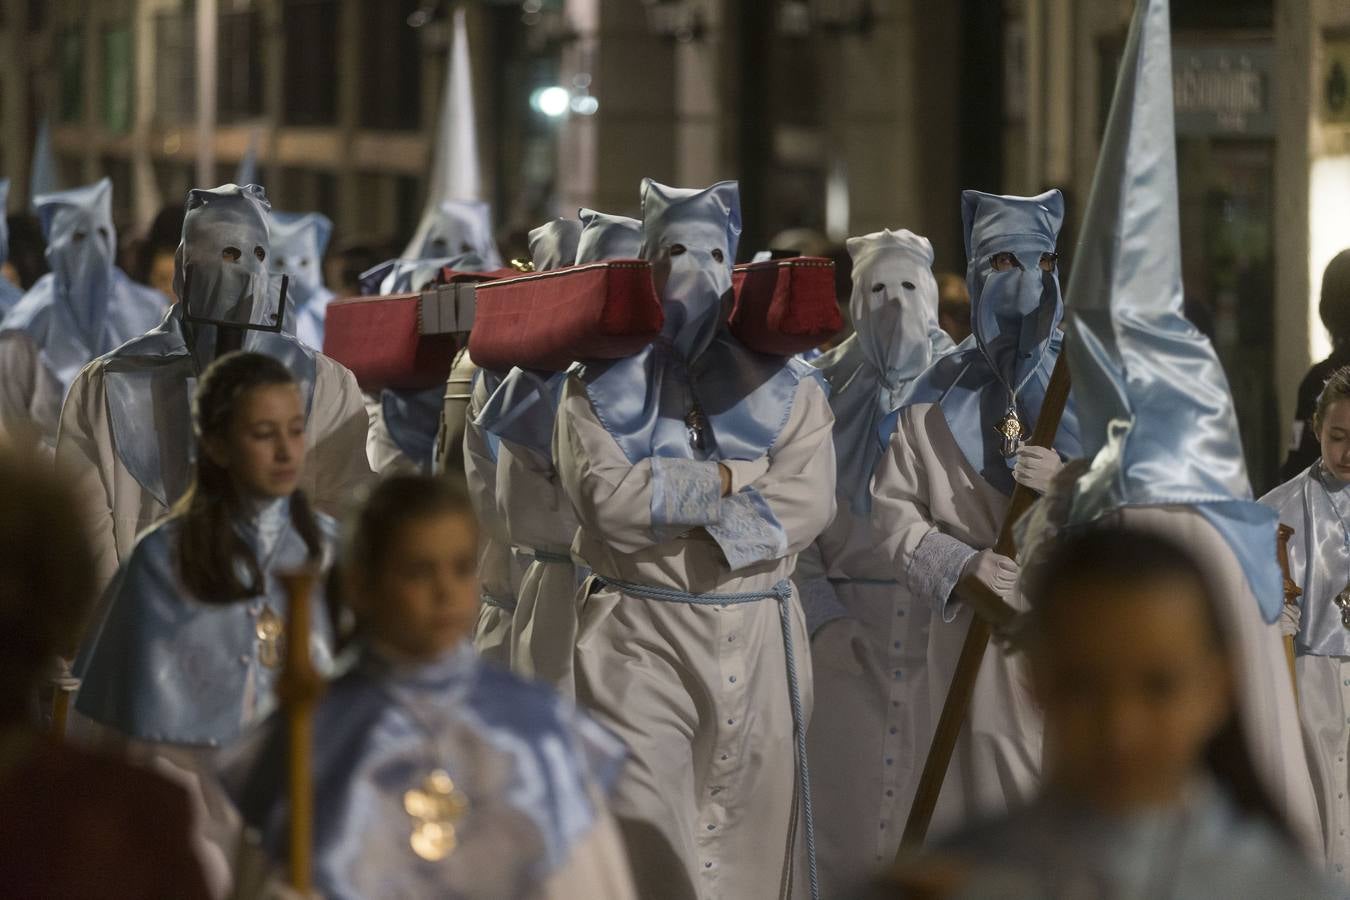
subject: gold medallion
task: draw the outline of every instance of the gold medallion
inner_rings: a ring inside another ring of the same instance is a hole
[[[1334,598],[1334,603],[1339,609],[1342,623],[1345,628],[1350,629],[1350,585],[1348,585]]]
[[[404,809],[413,820],[413,828],[410,840],[411,847],[420,858],[429,861],[439,861],[452,854],[458,844],[456,825],[468,810],[468,800],[457,788],[447,772],[437,768],[427,776],[421,788],[407,791],[404,795]]]
[[[256,620],[255,631],[258,641],[258,658],[263,665],[270,668],[277,668],[281,661],[281,642],[284,630],[283,619],[268,605],[264,605]]]
[[[1000,452],[1006,457],[1012,457],[1022,445],[1025,435],[1022,423],[1015,407],[1010,406],[1003,418],[999,420],[995,427],[995,431],[1000,437]]]

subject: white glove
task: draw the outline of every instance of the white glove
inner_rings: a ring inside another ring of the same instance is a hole
[[[1013,559],[999,554],[991,549],[984,549],[972,556],[963,569],[962,578],[972,578],[984,585],[998,597],[1008,603],[1012,603],[1015,597],[1019,566]]]
[[[1282,611],[1277,623],[1282,636],[1296,636],[1301,626],[1301,607],[1296,604],[1284,603],[1282,607]]]
[[[1055,450],[1030,445],[1024,445],[1015,453],[1016,461],[1012,473],[1015,481],[1042,494],[1046,493],[1055,476],[1064,464]]]

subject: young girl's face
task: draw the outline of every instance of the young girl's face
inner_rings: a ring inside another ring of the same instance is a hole
[[[214,462],[228,470],[240,490],[247,495],[264,498],[288,497],[297,487],[306,452],[304,411],[298,386],[293,384],[259,386],[245,392],[238,401],[227,434],[219,439],[207,439],[206,448]]]
[[[1093,806],[1111,812],[1127,812],[1172,804],[1197,770],[1205,747],[1230,711],[1230,674],[1219,648],[1214,647],[1199,586],[1186,579],[1165,576],[1121,584],[1098,584],[1083,577],[1056,587],[1063,595],[1054,605],[1032,660],[1036,687],[1045,711],[1047,767],[1051,783]]]
[[[467,512],[440,514],[410,521],[403,525],[374,576],[356,592],[354,600],[371,636],[402,655],[416,659],[430,659],[451,648],[469,634],[477,616],[479,599],[476,562],[477,538],[475,522]]]
[[[1342,482],[1350,482],[1350,400],[1339,400],[1330,404],[1322,417],[1320,429],[1318,433],[1323,464],[1327,471]]]

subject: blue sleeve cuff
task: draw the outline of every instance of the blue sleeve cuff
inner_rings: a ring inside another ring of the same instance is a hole
[[[815,577],[798,582],[798,593],[803,606],[808,635],[814,636],[819,629],[829,622],[848,617],[848,611],[839,601],[832,585],[824,577]]]
[[[720,514],[717,524],[705,526],[706,531],[720,546],[732,570],[744,568],[757,563],[778,559],[787,555],[788,540],[785,530],[760,493],[751,487],[740,492],[721,499]]]
[[[721,496],[721,477],[716,462],[653,457],[651,461],[652,475],[651,510],[653,527],[674,526],[689,527],[708,526],[718,521]]]
[[[953,607],[951,596],[967,563],[978,551],[961,541],[934,529],[922,539],[912,555],[906,579],[910,591],[917,598],[929,598],[936,613],[942,617],[942,621],[949,623],[955,619],[957,612]]]

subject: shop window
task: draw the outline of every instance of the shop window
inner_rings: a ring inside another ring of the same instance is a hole
[[[421,126],[422,86],[422,58],[419,31],[409,25],[408,18],[422,6],[421,0],[384,0],[384,2],[363,4],[361,9],[362,31],[360,71],[361,82],[360,126],[373,129],[414,130]]]
[[[284,118],[287,124],[309,126],[334,124],[337,118],[338,24],[340,5],[336,0],[288,0],[283,8],[285,49],[284,68],[285,73]]]

